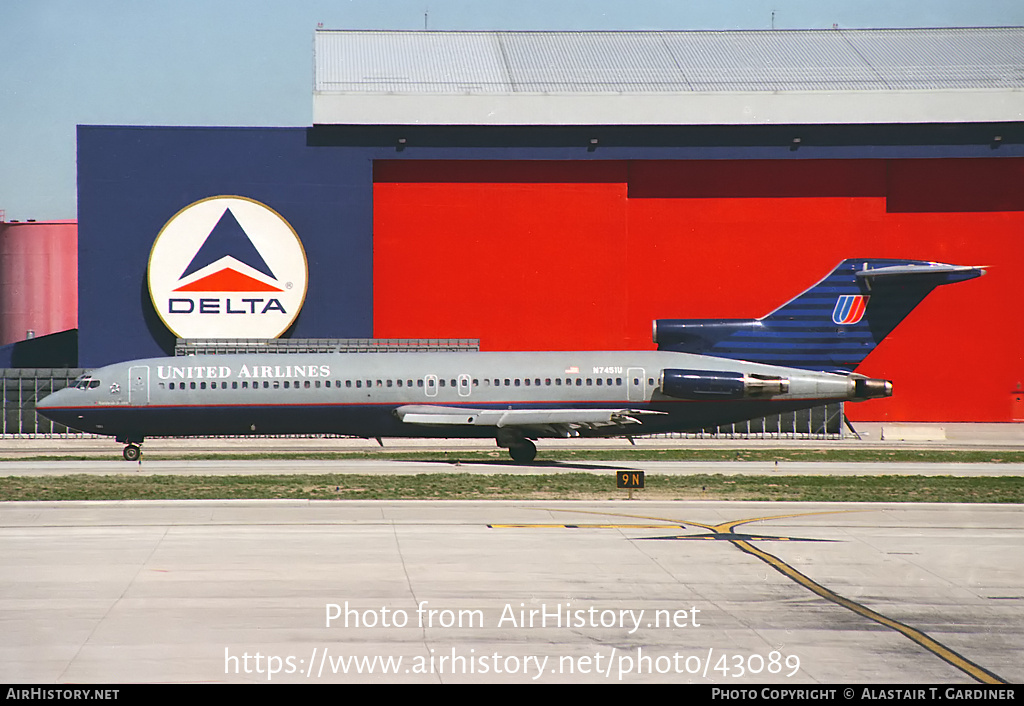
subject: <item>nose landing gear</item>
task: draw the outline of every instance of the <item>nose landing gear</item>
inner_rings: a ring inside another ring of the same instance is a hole
[[[120,437],[116,437],[116,442],[126,444],[122,454],[124,459],[131,462],[138,461],[141,456],[141,450],[140,446],[144,440],[140,437],[136,438]]]

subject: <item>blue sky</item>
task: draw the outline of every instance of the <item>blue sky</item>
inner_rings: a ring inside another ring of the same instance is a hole
[[[318,23],[329,29],[423,29],[425,11],[431,30],[494,30],[766,29],[779,28],[929,27],[1024,25],[1024,2],[1018,0],[629,0],[179,0],[175,2],[122,0],[0,0],[0,26],[4,27],[0,51],[0,207],[9,219],[76,218],[75,126],[79,124],[285,126],[309,126],[312,112],[312,34]]]

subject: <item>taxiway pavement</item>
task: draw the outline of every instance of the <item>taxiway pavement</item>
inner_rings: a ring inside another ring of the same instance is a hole
[[[0,681],[42,683],[198,682],[650,682],[743,684],[868,683],[966,683],[1024,680],[1024,511],[1013,505],[747,503],[739,502],[126,501],[122,502],[0,503]]]

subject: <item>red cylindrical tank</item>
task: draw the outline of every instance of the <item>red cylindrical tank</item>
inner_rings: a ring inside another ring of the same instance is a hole
[[[0,223],[0,346],[77,327],[78,295],[77,251],[77,222],[73,220],[29,221]]]

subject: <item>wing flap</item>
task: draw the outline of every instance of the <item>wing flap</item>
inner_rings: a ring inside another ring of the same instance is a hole
[[[406,405],[396,409],[395,414],[403,423],[431,425],[462,425],[503,427],[516,426],[550,426],[593,427],[641,423],[639,417],[645,414],[662,414],[654,411],[627,409],[521,409],[499,410],[419,405]]]

